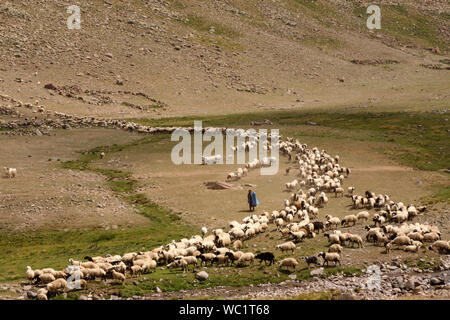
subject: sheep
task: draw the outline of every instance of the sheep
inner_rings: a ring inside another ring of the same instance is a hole
[[[422,244],[414,244],[412,245],[411,245],[403,247],[403,250],[407,252],[410,252],[417,253],[421,245]]]
[[[239,260],[239,259],[243,254],[244,253],[240,251],[232,252],[230,251],[230,252],[225,253],[225,256],[227,256],[229,260],[229,263],[230,261],[232,265],[235,261]]]
[[[234,228],[230,230],[229,233],[231,237],[231,238],[236,239],[241,239],[245,238],[245,233],[242,229]]]
[[[336,244],[340,244],[341,243],[340,238],[338,234],[329,234],[325,233],[324,236],[327,237],[330,245]]]
[[[389,240],[384,233],[380,232],[378,232],[375,234],[374,241],[376,245],[382,244],[385,244],[389,242]]]
[[[339,241],[341,245],[345,245],[348,240],[349,242],[349,237],[350,233],[340,233],[340,230],[338,234],[337,234],[339,238]],[[338,231],[337,229],[336,231]]]
[[[437,251],[441,254],[450,254],[450,244],[448,241],[438,240],[433,243],[433,244],[429,246],[429,250],[433,250],[437,249]]]
[[[37,295],[37,300],[48,300],[47,293],[49,292],[44,288],[40,288],[39,290],[38,288]]]
[[[100,159],[103,159],[105,156],[105,152],[101,152],[100,155]]]
[[[230,249],[222,247],[223,248],[217,248],[217,250],[213,253],[217,255],[223,254],[221,255],[223,255],[228,252],[230,251]]]
[[[126,278],[125,274],[118,272],[113,269],[111,270],[111,274],[113,278],[113,279],[119,281],[123,283],[124,282]]]
[[[291,241],[281,244],[277,245],[276,248],[277,249],[281,250],[282,252],[287,251],[292,251],[292,255],[293,254],[296,248],[296,245]]]
[[[334,227],[336,228],[341,224],[341,220],[339,218],[330,216],[331,215],[327,215],[324,217],[328,220],[327,221],[326,225],[330,227],[330,228]]]
[[[71,281],[67,281],[67,284],[65,289],[66,291],[79,290],[83,290],[87,289],[87,281],[83,279],[77,279],[79,280]]]
[[[353,195],[354,190],[355,192],[355,187],[351,187],[351,186],[347,188],[348,192],[348,195]]]
[[[289,236],[290,234],[294,239],[295,242],[298,242],[303,241],[307,234],[308,233],[306,229],[302,229],[302,230],[295,232],[289,232]]]
[[[342,198],[344,195],[344,189],[341,187],[339,187],[335,189],[335,195],[336,199],[339,193],[340,194]]]
[[[157,266],[157,264],[155,260],[148,260],[143,264],[142,268],[142,272],[145,273],[149,272],[151,270],[155,270]]]
[[[207,233],[207,228],[206,227],[202,227],[201,230],[202,235],[205,236]]]
[[[97,269],[98,267],[99,266],[95,263],[90,261],[89,262],[85,262],[81,263],[81,267],[88,269]]]
[[[319,260],[318,260],[317,256],[302,256],[304,257],[300,257],[305,260],[308,266],[308,269],[310,269],[310,265],[312,264],[317,265],[319,264]]]
[[[17,169],[15,168],[9,168],[5,167],[3,168],[5,173],[7,177],[11,179],[11,178],[15,178],[17,174]]]
[[[377,223],[378,223],[379,227],[380,226],[385,223],[386,219],[384,216],[379,216],[381,215],[376,214],[373,219],[373,221],[376,227]]]
[[[35,277],[35,272],[30,268],[32,267],[28,266],[26,268],[26,273],[27,279],[31,282]]]
[[[331,252],[323,253],[325,252],[320,252],[318,255],[318,256],[323,258],[324,259],[323,266],[324,266],[326,262],[327,266],[328,266],[330,261],[333,261],[335,265],[338,263],[341,265],[340,257],[339,253],[333,252],[329,253]]]
[[[94,279],[100,278],[106,280],[106,271],[102,269],[98,268],[94,268],[96,269],[87,269],[88,271],[88,279]]]
[[[183,272],[187,271],[188,267],[188,265],[186,261],[182,259],[177,259],[179,260],[175,260],[167,265],[166,268],[171,269],[169,268],[176,267],[182,267],[180,268],[184,271]]]
[[[55,276],[54,278],[53,274],[49,273],[44,273],[40,275],[39,278],[40,281],[45,284],[55,281]]]
[[[201,254],[200,257],[201,261],[201,265],[203,265],[204,262],[205,266],[208,261],[209,261],[212,266],[212,262],[216,255],[211,253],[203,253],[205,254]]]
[[[323,222],[321,222],[315,221],[317,222],[313,222],[314,230],[315,231],[317,231],[317,233],[321,233],[320,232],[321,229],[323,233],[324,231],[324,226]]]
[[[394,215],[392,220],[398,223],[402,223],[408,220],[408,212],[398,211],[397,210],[397,214]]]
[[[237,264],[238,266],[243,265],[247,262],[253,263],[253,258],[254,260],[255,256],[253,253],[245,253],[237,260]]]
[[[177,257],[176,260],[180,260],[180,259],[185,261],[186,263],[186,269],[187,269],[189,265],[194,265],[194,267],[196,266],[198,262],[197,257],[193,256],[188,256],[184,257]]]
[[[141,272],[143,271],[141,266],[137,265],[134,265],[130,267],[131,274],[132,278],[134,276],[138,276],[143,273]]]
[[[368,221],[369,217],[370,217],[369,212],[366,211],[362,211],[360,212],[356,215],[358,223],[361,220]]]
[[[351,244],[352,242],[352,248],[355,243],[359,246],[357,247],[363,247],[363,238],[362,240],[361,236],[354,234],[348,234],[348,240]]]
[[[231,245],[231,238],[229,234],[228,233],[224,233],[216,236],[216,241],[217,245],[221,247],[225,247]]]
[[[355,225],[357,221],[358,220],[356,215],[348,215],[344,217],[341,222],[341,225],[346,226],[347,226],[351,223],[353,223],[353,225]]]
[[[281,218],[279,218],[275,220],[275,223],[278,228],[282,226],[283,226],[284,222],[285,221]]]
[[[228,264],[228,260],[229,260],[228,256],[227,256],[224,254],[219,254],[221,255],[216,255],[212,261],[212,263],[214,263],[218,265],[223,264]]]
[[[201,249],[206,252],[208,251],[212,251],[214,249],[215,245],[216,244],[212,241],[203,241],[201,244]]]
[[[278,267],[282,268],[284,267],[291,268],[291,267],[295,270],[298,263],[296,259],[294,258],[286,258],[280,261],[280,266]]]
[[[343,249],[344,248],[340,245],[336,243],[332,245],[331,245],[328,250],[328,252],[333,252],[342,253]]]
[[[256,255],[255,258],[256,259],[260,260],[260,264],[263,262],[261,261],[265,261],[265,263],[269,262],[269,265],[271,265],[275,262],[275,258],[273,253],[269,252],[263,252]]]
[[[385,243],[385,252],[388,253],[390,252],[392,248],[392,244],[389,242],[387,243]]]
[[[134,252],[132,253],[128,253],[123,255],[121,259],[121,261],[128,265],[131,265],[132,260],[134,260],[134,259],[137,255],[138,254]]]
[[[424,240],[424,236],[419,232],[411,232],[407,234],[407,235],[410,239],[422,242]]]
[[[68,260],[71,265],[74,266],[81,266],[82,262],[80,261],[76,261],[71,258]]]
[[[236,250],[240,250],[238,249],[242,248],[243,245],[241,241],[239,240],[235,240],[233,243],[233,249]]]
[[[67,284],[67,282],[65,279],[59,278],[61,279],[57,279],[49,283],[48,283],[46,287],[48,292],[52,293],[56,293],[65,289]]]
[[[426,242],[433,242],[439,240],[440,240],[440,234],[435,232],[428,232],[430,233],[425,233],[423,236],[423,241]]]
[[[54,275],[55,277],[55,279],[65,278],[63,279],[67,278],[67,274],[63,271],[56,271]]]
[[[411,245],[412,244],[412,240],[407,236],[397,236],[397,237],[393,239],[390,243],[392,245],[403,246],[407,245]]]

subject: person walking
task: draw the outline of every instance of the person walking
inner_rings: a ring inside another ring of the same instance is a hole
[[[250,211],[254,211],[255,207],[259,204],[259,202],[256,196],[255,192],[254,192],[251,190],[249,190],[248,193],[248,199],[249,207]]]

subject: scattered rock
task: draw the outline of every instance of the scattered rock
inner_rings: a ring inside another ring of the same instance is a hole
[[[200,281],[204,281],[208,279],[209,276],[207,272],[203,271],[201,271],[197,273],[195,277],[196,277],[196,279]]]
[[[57,88],[54,84],[50,83],[48,84],[47,84],[43,87],[46,89],[53,90],[57,90]]]
[[[322,267],[318,269],[316,269],[311,271],[310,274],[312,276],[322,276],[324,273],[324,268]]]

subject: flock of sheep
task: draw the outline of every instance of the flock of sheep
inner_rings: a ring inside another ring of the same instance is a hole
[[[69,265],[63,271],[50,268],[35,270],[28,266],[26,272],[27,279],[37,285],[44,285],[38,292],[38,299],[45,299],[56,294],[73,290],[86,289],[90,280],[102,279],[106,282],[123,283],[126,279],[154,271],[157,267],[178,268],[184,272],[198,266],[247,266],[257,260],[270,265],[275,262],[274,252],[268,251],[256,253],[242,251],[243,243],[262,233],[269,231],[271,225],[275,225],[275,230],[279,232],[284,242],[275,246],[274,251],[289,252],[293,255],[279,261],[279,268],[295,269],[299,263],[294,255],[298,243],[319,236],[321,232],[328,239],[329,245],[328,252],[320,252],[311,256],[302,256],[308,266],[317,265],[341,264],[341,254],[345,247],[364,247],[364,242],[372,242],[376,245],[383,244],[387,253],[395,247],[412,252],[417,252],[424,242],[433,242],[428,248],[442,253],[449,254],[449,242],[440,239],[441,235],[437,227],[418,223],[408,224],[419,212],[426,211],[425,206],[419,208],[390,200],[388,195],[376,195],[367,191],[364,196],[353,195],[355,188],[349,186],[347,196],[352,199],[354,208],[374,208],[378,210],[371,218],[369,211],[362,211],[354,215],[348,215],[341,219],[327,214],[323,221],[318,221],[319,209],[327,205],[328,201],[327,193],[334,193],[335,197],[344,195],[344,179],[350,175],[350,169],[340,166],[338,156],[332,157],[324,151],[319,152],[318,148],[308,149],[307,145],[289,138],[280,143],[280,150],[292,160],[294,152],[300,182],[295,180],[285,185],[287,190],[294,191],[289,200],[284,200],[283,208],[270,213],[266,212],[245,217],[241,222],[235,221],[229,222],[229,230],[215,229],[209,233],[206,227],[201,228],[201,234],[169,243],[145,252],[131,252],[123,255],[87,257],[82,261],[69,260]],[[366,226],[367,234],[364,239],[361,235],[336,230],[340,227],[348,227],[360,223],[368,223],[372,219],[374,226]],[[242,169],[238,172],[243,176],[245,171]],[[309,188],[304,192],[302,187]],[[390,222],[397,224],[386,224]]]

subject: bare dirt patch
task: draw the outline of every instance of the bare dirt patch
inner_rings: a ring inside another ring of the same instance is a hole
[[[111,142],[122,143],[134,140],[138,137],[116,130],[107,130],[91,129],[87,130],[58,131],[56,135],[48,137],[41,137],[35,136],[29,137],[21,136],[11,137],[1,136],[0,151],[2,155],[2,166],[15,167],[19,171],[15,179],[0,178],[0,225],[2,230],[19,231],[42,229],[56,230],[100,226],[104,228],[121,225],[131,225],[143,223],[145,219],[133,213],[131,207],[116,197],[104,184],[104,177],[93,173],[68,170],[61,167],[61,162],[78,158],[78,152],[95,146],[110,144]]]

